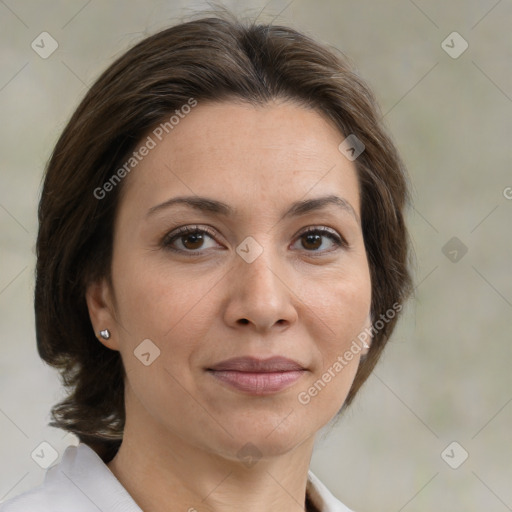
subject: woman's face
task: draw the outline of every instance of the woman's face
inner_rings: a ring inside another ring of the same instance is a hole
[[[104,283],[88,292],[88,303],[95,330],[110,328],[113,337],[104,343],[120,352],[126,371],[127,425],[139,425],[151,439],[178,440],[234,460],[250,445],[262,456],[284,453],[309,439],[339,411],[352,384],[364,348],[356,337],[369,323],[371,284],[360,221],[360,200],[355,166],[337,148],[345,137],[318,113],[290,103],[273,103],[258,108],[243,104],[201,102],[160,141],[152,131],[147,134],[157,143],[127,175],[116,221],[112,267],[112,291]],[[289,360],[266,361],[275,356]],[[231,358],[250,358],[230,363]]]

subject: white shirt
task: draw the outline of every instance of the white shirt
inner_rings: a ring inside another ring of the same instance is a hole
[[[85,444],[81,443],[77,446],[68,446],[65,451],[60,462],[47,470],[44,482],[40,485],[20,495],[0,504],[0,512],[143,512],[126,490],[95,451]],[[313,473],[309,470],[307,488],[313,502],[321,512],[353,512],[335,498]]]

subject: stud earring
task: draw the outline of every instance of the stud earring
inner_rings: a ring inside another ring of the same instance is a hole
[[[105,330],[101,330],[99,334],[104,340],[106,340],[110,339],[111,335],[110,331],[107,329],[103,329]]]

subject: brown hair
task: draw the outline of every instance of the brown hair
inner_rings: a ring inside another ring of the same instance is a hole
[[[409,244],[403,214],[408,198],[405,169],[395,147],[382,126],[379,109],[369,88],[351,68],[343,54],[289,27],[244,22],[225,14],[189,21],[159,32],[141,41],[114,62],[92,86],[72,116],[59,139],[48,163],[39,208],[35,302],[36,331],[39,355],[49,364],[59,369],[70,395],[52,409],[52,425],[74,433],[107,460],[112,458],[121,442],[125,420],[124,399],[124,370],[119,352],[108,349],[95,338],[85,301],[85,286],[101,277],[110,277],[114,219],[123,183],[113,187],[105,199],[98,199],[94,191],[105,184],[139,144],[143,135],[193,98],[198,101],[243,101],[260,106],[273,99],[292,100],[321,112],[334,122],[344,136],[354,133],[366,148],[355,161],[360,183],[362,229],[371,272],[372,294],[371,312],[373,320],[406,299],[412,288],[408,264]],[[346,402],[347,406],[373,369],[398,319],[397,313],[375,332],[370,350],[362,360]]]

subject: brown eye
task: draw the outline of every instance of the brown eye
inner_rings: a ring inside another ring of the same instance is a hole
[[[197,226],[185,226],[166,235],[162,242],[162,246],[167,249],[177,252],[194,254],[196,251],[209,248],[204,246],[209,238],[214,240],[214,234],[204,227],[200,228]]]
[[[200,233],[190,233],[192,234],[183,235],[180,237],[184,247],[191,250],[198,249],[201,247],[204,241],[203,235]]]
[[[322,236],[318,234],[309,233],[305,233],[307,234],[302,235],[303,244],[302,244],[305,249],[314,250],[316,250],[321,246],[322,242]]]
[[[313,252],[321,253],[330,252],[340,247],[348,246],[344,239],[333,230],[325,228],[313,228],[304,232],[299,236],[302,248],[309,252]],[[326,238],[330,243],[330,248],[328,243],[325,242]]]

